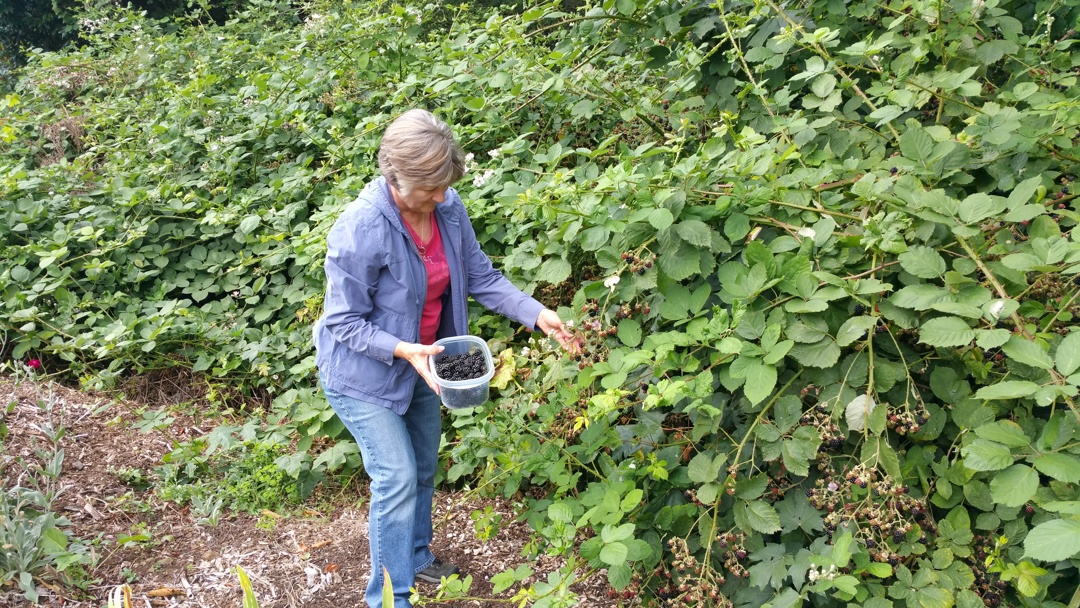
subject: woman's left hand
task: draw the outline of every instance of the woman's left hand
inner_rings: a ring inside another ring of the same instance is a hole
[[[578,353],[581,349],[581,340],[567,328],[556,312],[549,309],[544,309],[538,316],[536,324],[538,329],[561,344],[564,349],[571,353]]]

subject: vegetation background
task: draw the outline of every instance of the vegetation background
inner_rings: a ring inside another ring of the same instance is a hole
[[[296,502],[359,468],[358,452],[316,387],[309,329],[321,310],[325,235],[336,216],[374,172],[377,141],[385,124],[405,107],[428,107],[452,124],[472,158],[460,188],[485,249],[517,284],[574,319],[588,350],[576,359],[477,308],[471,323],[499,357],[490,404],[447,417],[442,483],[516,498],[536,537],[529,551],[570,557],[561,576],[524,586],[528,556],[494,580],[496,591],[537,606],[573,605],[572,582],[605,575],[613,589],[653,605],[921,607],[1080,606],[1080,439],[1078,434],[1080,243],[1075,235],[1079,56],[1073,50],[1080,5],[1054,0],[806,0],[796,3],[611,0],[568,7],[552,2],[502,11],[459,5],[252,1],[147,12],[106,3],[54,11],[73,42],[57,52],[23,49],[0,102],[0,299],[3,358],[14,372],[114,391],[132,377],[184,373],[226,417],[214,434],[181,442],[147,478],[169,499],[233,509],[259,509],[269,500]],[[93,566],[60,521],[23,519],[23,542],[39,559],[7,563],[4,576],[35,597],[34,577]],[[5,481],[5,512],[49,514],[48,492],[36,496]],[[55,32],[42,20],[2,32],[9,57],[13,31],[37,45]],[[469,592],[464,581],[423,602],[440,602]],[[148,410],[142,423],[152,428],[169,413]]]

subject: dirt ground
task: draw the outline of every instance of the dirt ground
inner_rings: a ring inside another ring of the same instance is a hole
[[[24,464],[36,461],[35,450],[48,446],[43,429],[49,422],[67,429],[60,444],[65,453],[56,510],[71,521],[70,533],[91,542],[96,560],[88,575],[95,581],[85,589],[40,587],[43,606],[104,607],[109,591],[127,581],[133,589],[133,606],[218,608],[241,606],[241,593],[233,566],[240,565],[248,572],[262,608],[305,606],[315,608],[365,606],[363,594],[369,573],[366,487],[362,481],[324,493],[298,513],[281,516],[225,513],[216,527],[198,523],[188,507],[161,500],[151,489],[138,491],[122,482],[115,471],[136,469],[150,472],[172,448],[168,437],[186,438],[208,432],[215,423],[203,420],[201,426],[181,415],[165,430],[145,433],[133,427],[140,404],[51,385],[0,377],[0,405],[13,404],[4,418],[10,434],[0,447],[1,469],[5,490],[24,481]],[[436,492],[434,553],[474,577],[470,595],[480,599],[437,604],[450,608],[505,605],[513,590],[492,597],[490,577],[526,561],[520,553],[531,536],[527,524],[516,522],[512,502],[455,492]],[[574,587],[584,607],[618,605],[606,597],[606,579],[601,572]],[[496,536],[486,541],[478,540],[471,514],[488,506],[504,517]],[[563,564],[558,559],[543,557],[526,563],[536,572],[527,582],[545,578]],[[22,593],[9,585],[0,587],[0,606],[26,606]],[[146,539],[120,546],[117,539],[140,534]],[[434,597],[437,586],[419,583],[424,597]],[[52,399],[51,414],[37,404]]]

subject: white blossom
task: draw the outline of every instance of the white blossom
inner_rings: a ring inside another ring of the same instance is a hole
[[[609,291],[613,293],[616,285],[620,282],[620,277],[617,275],[612,275],[604,280],[603,285],[609,289]]]
[[[489,169],[485,170],[483,174],[478,174],[474,177],[473,182],[474,187],[480,188],[492,177],[494,176],[494,170]]]
[[[990,316],[997,320],[1005,306],[1005,300],[999,300],[990,307],[989,312]]]

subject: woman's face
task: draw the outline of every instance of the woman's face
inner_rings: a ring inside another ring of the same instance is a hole
[[[412,189],[406,196],[395,188],[392,188],[396,204],[402,212],[423,215],[429,214],[434,210],[436,205],[445,201],[446,188],[430,187],[418,187]]]

